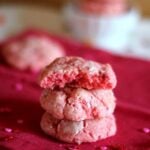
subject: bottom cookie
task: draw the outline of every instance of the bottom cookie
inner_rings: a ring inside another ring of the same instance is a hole
[[[52,136],[60,140],[71,143],[76,143],[80,144],[84,142],[94,142],[98,140],[104,139],[111,136],[115,135],[116,131],[116,124],[115,119],[113,115],[108,116],[101,119],[91,120],[87,120],[76,122],[77,121],[59,120],[54,118],[50,115],[47,113],[45,113],[42,118],[41,123],[41,127],[43,131],[47,134]]]

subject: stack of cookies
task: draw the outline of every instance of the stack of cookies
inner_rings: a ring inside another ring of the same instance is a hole
[[[113,114],[116,104],[116,99],[112,91],[116,85],[116,77],[114,72],[109,64],[102,64],[92,61],[88,61],[83,59],[79,57],[62,57],[56,59],[49,65],[45,68],[41,74],[40,79],[40,85],[44,90],[41,96],[40,100],[42,108],[46,111],[42,118],[41,123],[41,127],[44,132],[60,140],[71,143],[76,143],[80,144],[83,142],[92,142],[112,136],[116,133],[116,127],[115,118]]]

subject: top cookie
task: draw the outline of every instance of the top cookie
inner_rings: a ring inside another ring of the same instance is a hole
[[[40,86],[43,88],[53,89],[58,88],[63,88],[67,86],[74,87],[79,87],[84,88],[89,90],[94,89],[102,88],[103,89],[111,89],[115,88],[117,82],[115,74],[112,68],[109,64],[102,64],[92,61],[84,60],[83,58],[77,57],[62,57],[55,59],[52,63],[45,68],[41,74],[40,79]]]

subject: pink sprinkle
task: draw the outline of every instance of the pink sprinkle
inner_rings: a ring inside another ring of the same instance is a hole
[[[21,91],[23,89],[23,85],[20,83],[16,83],[15,87],[17,91]]]
[[[150,133],[150,128],[143,128],[142,131],[147,134]]]
[[[5,130],[4,128],[5,132],[10,133],[12,132],[12,129],[10,128],[5,128]]]
[[[106,146],[102,146],[101,145],[100,150],[108,150],[108,147]]]
[[[24,121],[22,119],[18,119],[17,122],[19,124],[23,124]]]

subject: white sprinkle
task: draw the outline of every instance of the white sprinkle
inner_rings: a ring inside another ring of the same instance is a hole
[[[12,129],[10,128],[5,128],[5,130],[4,128],[5,132],[10,133],[12,132]]]

